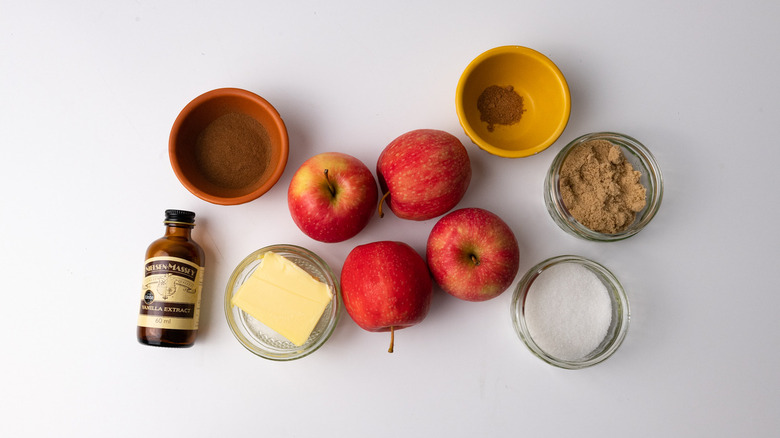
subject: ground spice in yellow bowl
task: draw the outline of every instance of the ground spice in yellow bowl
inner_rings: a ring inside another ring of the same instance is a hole
[[[568,122],[571,109],[571,98],[567,82],[562,72],[551,60],[538,51],[522,46],[500,46],[484,52],[472,60],[462,73],[457,85],[455,96],[456,110],[459,122],[467,136],[480,148],[494,155],[509,158],[527,157],[541,152],[553,144],[563,132]]]
[[[523,97],[516,93],[513,86],[509,85],[504,87],[496,85],[490,85],[480,95],[477,101],[477,107],[480,113],[480,120],[487,123],[487,130],[492,133],[497,125],[512,125],[520,121],[525,110],[523,107]]]

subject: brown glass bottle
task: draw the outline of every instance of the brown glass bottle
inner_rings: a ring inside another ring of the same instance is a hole
[[[201,288],[205,263],[204,251],[191,237],[195,213],[182,210],[166,210],[164,223],[166,227],[164,236],[152,242],[147,249],[144,267],[144,277],[140,302],[137,335],[138,341],[147,345],[174,347],[189,347],[194,344],[198,330]]]

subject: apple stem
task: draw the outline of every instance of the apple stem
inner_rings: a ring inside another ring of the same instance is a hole
[[[391,336],[390,345],[388,351],[388,353],[393,353],[394,349],[394,326],[391,326],[390,328],[390,332]]]
[[[382,197],[379,202],[378,211],[379,216],[381,219],[384,215],[382,208],[382,206],[385,200],[390,194],[390,193],[388,190]]]
[[[324,171],[325,178],[328,185],[328,188],[332,196],[335,196],[335,189],[329,179],[328,174],[328,170],[327,167]]]
[[[473,254],[470,255],[470,256],[472,263],[474,263],[475,266],[478,266],[480,263],[478,258]]]

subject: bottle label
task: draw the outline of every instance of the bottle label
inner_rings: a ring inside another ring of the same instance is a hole
[[[145,263],[138,326],[153,328],[187,330],[197,330],[200,310],[200,300],[204,268],[184,259],[164,256],[147,259]]]

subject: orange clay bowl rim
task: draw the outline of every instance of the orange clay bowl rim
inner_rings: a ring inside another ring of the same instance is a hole
[[[204,93],[194,99],[183,108],[174,122],[169,138],[169,158],[175,174],[183,186],[193,194],[203,200],[220,205],[236,205],[248,202],[256,199],[271,189],[279,180],[285,169],[289,153],[289,139],[285,124],[277,110],[267,100],[252,92],[238,88],[219,88]],[[176,157],[177,148],[177,140],[183,123],[195,110],[213,99],[221,97],[236,97],[252,103],[270,116],[272,126],[265,126],[268,130],[272,129],[278,132],[280,138],[278,144],[272,142],[272,149],[279,149],[279,160],[274,165],[273,172],[263,184],[251,192],[239,196],[227,197],[210,194],[197,187],[187,178]]]

